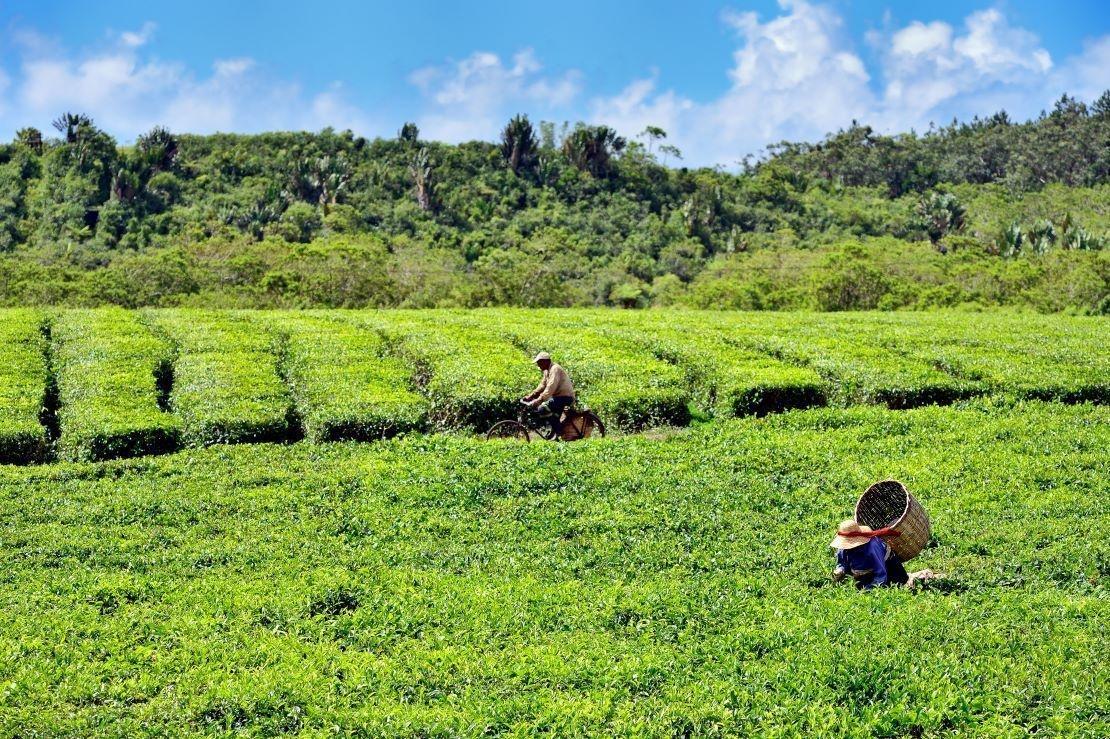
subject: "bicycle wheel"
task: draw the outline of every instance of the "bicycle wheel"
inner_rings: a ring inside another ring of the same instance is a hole
[[[521,422],[514,420],[503,420],[493,425],[488,431],[486,435],[486,440],[503,439],[518,439],[526,442],[530,441],[530,436],[527,428]]]
[[[582,435],[587,438],[595,435],[601,437],[606,436],[606,430],[604,424],[598,416],[590,410],[583,414],[587,422]]]

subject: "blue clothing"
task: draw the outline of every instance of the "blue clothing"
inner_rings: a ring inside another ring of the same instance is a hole
[[[866,590],[886,585],[892,582],[901,584],[906,582],[907,576],[900,559],[887,544],[879,536],[869,539],[868,544],[848,549],[839,549],[836,556],[838,568],[850,574],[857,582],[859,589]]]

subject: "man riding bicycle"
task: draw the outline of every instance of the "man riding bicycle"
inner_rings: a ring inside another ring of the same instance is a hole
[[[560,429],[560,419],[564,410],[575,403],[575,394],[573,385],[565,369],[552,361],[550,354],[541,350],[533,360],[542,372],[541,382],[533,391],[523,398],[521,402],[543,413],[551,425],[553,438],[559,437]]]

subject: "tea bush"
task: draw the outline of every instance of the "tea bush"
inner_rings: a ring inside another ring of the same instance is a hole
[[[412,389],[414,371],[400,360],[385,355],[386,343],[382,336],[370,329],[360,329],[319,314],[309,316],[293,313],[263,313],[264,321],[281,337],[283,369],[307,438],[317,442],[348,440],[368,441],[423,429],[427,423],[428,404],[426,399]]]
[[[260,326],[253,325],[241,315],[208,311],[153,310],[143,312],[150,324],[166,334],[174,345],[176,353],[173,365],[173,386],[170,396],[170,405],[181,421],[183,442],[192,445],[284,440],[300,431],[292,422],[293,406],[288,388],[278,374],[273,337]]]
[[[475,327],[452,319],[451,314],[436,312],[366,312],[353,314],[351,319],[359,325],[381,331],[390,343],[396,355],[408,361],[414,368],[418,384],[428,397],[430,421],[439,429],[457,428],[484,431],[497,420],[517,415],[517,401],[537,382],[525,353],[498,334],[495,328],[485,325]]]
[[[585,322],[554,318],[549,319],[517,312],[501,323],[505,334],[532,356],[541,351],[548,351],[570,374],[581,402],[596,411],[607,425],[618,429],[635,430],[654,425],[684,425],[689,422],[691,395],[681,370],[653,356],[647,349],[618,334],[599,332]]]
[[[139,319],[138,314],[120,309],[103,309],[59,312],[52,325],[54,367],[57,377],[60,404],[59,417],[61,432],[58,444],[59,457],[71,460],[96,460],[161,453],[175,449],[179,441],[180,427],[178,420],[159,405],[163,392],[159,378],[168,384],[173,351],[168,342],[152,333]]]
[[[456,435],[417,436],[377,443],[220,446],[142,460],[0,468],[4,577],[0,579],[0,735],[41,736],[229,735],[244,736],[840,736],[1106,736],[1109,732],[1110,513],[1106,476],[1110,408],[981,399],[955,406],[893,411],[878,407],[824,408],[718,422],[659,438],[627,435],[574,444],[495,444]],[[948,575],[917,593],[893,590],[864,594],[830,583],[832,530],[869,483],[889,476],[902,480],[933,516],[934,540],[909,568],[931,567]]]
[[[46,430],[39,421],[49,380],[46,359],[46,343],[42,334],[46,319],[42,311],[25,309],[0,309],[0,464],[37,462],[45,457],[49,447]]]
[[[686,373],[686,381],[699,408],[716,416],[762,415],[771,412],[822,405],[826,402],[827,382],[810,368],[791,365],[765,353],[732,343],[727,335],[706,328],[680,327],[669,321],[656,319],[628,328],[600,328],[604,333],[617,335],[646,347],[655,356],[679,367]]]
[[[1110,401],[1110,355],[1105,351],[1091,351],[1110,343],[1110,329],[1104,320],[1073,319],[1076,323],[1043,321],[1040,317],[1029,316],[1020,328],[991,315],[974,315],[953,325],[939,326],[933,317],[926,318],[922,323],[933,324],[933,330],[927,333],[920,327],[886,332],[884,340],[956,376],[982,383],[989,392],[1011,394],[1018,397],[1073,402],[1090,401],[1104,403]]]
[[[592,406],[612,430],[634,431],[654,425],[686,425],[692,417],[758,414],[817,405],[881,404],[896,409],[961,401],[981,395],[1103,404],[1110,395],[1110,333],[1104,318],[961,312],[841,314],[731,313],[673,310],[314,311],[310,313],[173,309],[141,312],[55,311],[58,333],[51,348],[42,338],[43,314],[7,311],[7,350],[0,348],[10,378],[0,391],[9,409],[7,459],[30,462],[49,456],[54,373],[63,381],[61,457],[92,459],[167,451],[178,445],[294,439],[305,433],[313,440],[374,440],[414,430],[484,431],[495,421],[518,413],[517,400],[540,379],[529,358],[539,349],[549,350],[571,373],[584,405]],[[44,351],[58,354],[52,374]]]

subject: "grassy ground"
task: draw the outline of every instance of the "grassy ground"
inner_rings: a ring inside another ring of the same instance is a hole
[[[272,735],[332,736],[637,735],[1025,736],[1031,733],[1098,737],[1110,734],[1110,603],[1109,412],[1105,407],[979,398],[939,409],[828,408],[722,421],[658,438],[632,436],[570,444],[488,443],[460,436],[416,436],[376,443],[217,446],[127,461],[0,468],[0,734],[7,736]],[[910,568],[933,567],[950,576],[924,592],[887,591],[864,595],[830,584],[832,530],[869,482],[892,476],[904,481],[934,517],[934,542]]]

